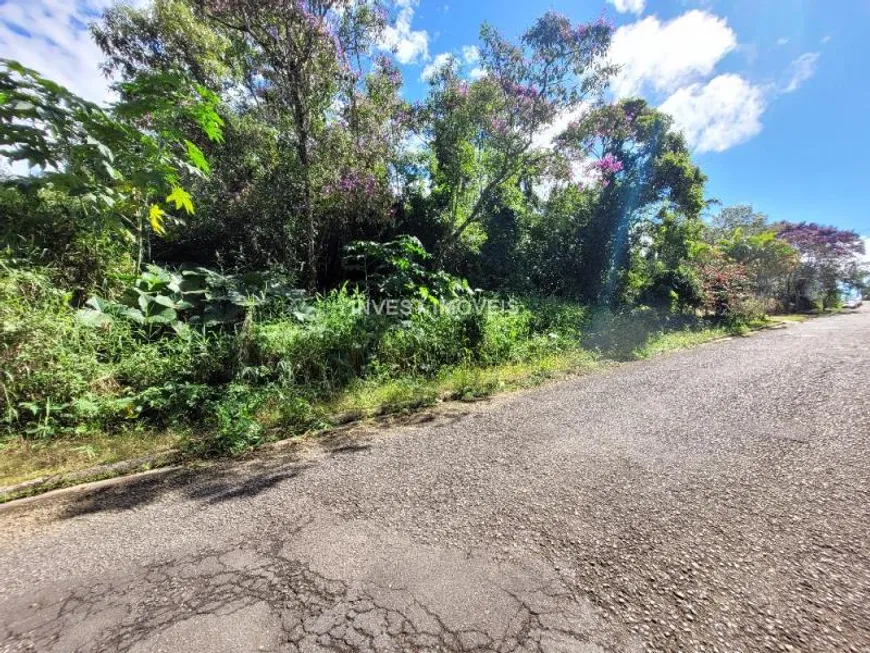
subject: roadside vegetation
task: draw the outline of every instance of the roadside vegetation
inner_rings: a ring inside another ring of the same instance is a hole
[[[669,117],[639,99],[611,102],[606,89],[614,71],[606,60],[612,29],[604,20],[579,26],[550,11],[514,43],[484,24],[474,79],[456,58],[432,74],[427,95],[414,103],[402,97],[403,79],[390,53],[377,49],[391,17],[377,1],[156,0],[141,9],[118,3],[91,27],[116,86],[113,104],[97,107],[11,60],[0,64],[0,146],[11,164],[0,186],[0,437],[4,460],[0,474],[6,481],[178,447],[195,455],[234,454],[273,441],[360,418],[416,409],[448,398],[468,400],[560,375],[696,344],[762,323],[769,314],[835,309],[845,286],[863,289],[867,274],[857,262],[864,245],[856,234],[816,224],[773,223],[750,207],[719,207],[705,196],[705,178]]]

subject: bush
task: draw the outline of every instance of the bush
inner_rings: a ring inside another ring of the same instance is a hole
[[[493,365],[509,361],[521,360],[526,353],[526,346],[532,335],[532,314],[526,307],[518,305],[514,310],[502,311],[487,311],[482,315],[483,327],[483,338],[475,358],[486,365]]]
[[[233,384],[227,388],[220,399],[212,403],[210,409],[214,416],[216,433],[204,443],[208,453],[225,454],[237,454],[263,442],[263,430],[256,418],[256,412],[263,402],[263,393],[252,392],[249,386],[241,384]]]
[[[734,326],[745,323],[753,318],[753,313],[760,304],[751,300],[751,283],[743,266],[720,257],[716,258],[699,267],[703,296],[703,307],[718,320],[726,324]]]
[[[589,321],[590,317],[590,312],[588,307],[576,302],[549,298],[530,298],[524,302],[531,314],[531,327],[533,332],[539,334],[556,334],[561,337],[578,338]]]
[[[484,338],[484,317],[477,311],[462,312],[441,310],[436,306],[432,311],[420,305],[407,319],[394,319],[383,333],[380,339],[374,361],[373,373],[394,375],[417,374],[431,376],[437,373],[442,367],[454,365],[473,359]]]
[[[237,358],[238,340],[237,335],[216,332],[206,333],[191,331],[184,337],[171,336],[155,342],[134,342],[118,358],[114,366],[114,376],[118,383],[134,392],[141,392],[147,388],[170,383],[197,383],[218,385],[232,380]]]
[[[170,336],[152,342],[142,341],[135,332],[135,326],[119,321],[95,327],[82,323],[69,303],[70,295],[54,287],[45,271],[17,269],[0,263],[0,366],[0,421],[8,433],[29,437],[49,436],[74,429],[107,427],[139,416],[160,424],[172,420],[195,421],[201,417],[207,400],[219,394],[220,386],[232,380],[238,364],[239,337],[232,333],[188,331],[185,337]]]
[[[92,390],[104,390],[112,385],[110,369],[100,360],[99,353],[102,335],[79,325],[68,305],[69,295],[54,288],[43,272],[15,269],[0,262],[0,369],[0,417],[6,428],[20,434],[49,435],[58,427],[75,421],[74,399],[91,395]]]
[[[254,326],[252,336],[253,356],[256,364],[272,371],[272,377],[285,385],[304,386],[323,392],[333,391],[345,385],[352,379],[362,374],[377,337],[377,322],[365,314],[363,296],[343,290],[331,293],[315,304],[315,308],[305,320],[292,317]]]

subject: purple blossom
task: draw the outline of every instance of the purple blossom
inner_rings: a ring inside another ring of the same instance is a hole
[[[501,135],[505,135],[508,131],[508,127],[506,122],[503,118],[497,117],[491,118],[490,124],[491,130],[496,133]]]
[[[593,163],[593,167],[601,172],[603,175],[608,176],[615,174],[624,169],[624,164],[610,153],[607,153],[604,157]]]
[[[605,28],[609,30],[613,30],[613,24],[610,19],[605,15],[607,14],[602,14],[595,22],[595,26],[601,28]]]
[[[361,193],[367,196],[373,195],[377,188],[377,180],[373,174],[356,170],[344,170],[339,180],[335,183],[327,183],[323,190],[326,195],[344,195]]]
[[[841,230],[831,226],[825,226],[814,223],[801,222],[796,224],[788,223],[783,223],[777,235],[778,238],[785,241],[803,253],[824,253],[842,258],[865,254],[864,242],[855,231]]]

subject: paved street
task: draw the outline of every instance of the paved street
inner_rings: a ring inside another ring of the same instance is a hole
[[[638,651],[870,651],[870,311],[864,310],[698,348],[483,402],[446,406],[405,426],[338,435],[301,452],[282,449],[243,463],[152,474],[90,490],[0,508],[0,651],[248,652],[469,650],[571,652]]]

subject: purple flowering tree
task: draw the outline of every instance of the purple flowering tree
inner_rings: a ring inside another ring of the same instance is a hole
[[[800,265],[789,281],[795,309],[808,308],[814,299],[819,299],[824,310],[838,298],[841,284],[859,283],[864,275],[859,263],[859,257],[865,253],[864,241],[856,232],[813,223],[785,223],[776,224],[777,238],[789,244],[800,253]]]
[[[481,29],[481,66],[486,75],[471,84],[461,80],[454,67],[449,66],[432,80],[432,88],[424,110],[427,136],[435,156],[432,176],[436,191],[442,195],[441,208],[450,227],[439,251],[439,259],[456,243],[471,226],[479,222],[496,199],[500,186],[530,170],[541,170],[553,164],[555,154],[551,149],[540,147],[540,134],[551,128],[560,116],[578,109],[600,95],[615,70],[605,59],[612,35],[612,27],[603,20],[575,26],[564,16],[550,11],[535,22],[518,43],[511,43],[488,24]]]
[[[407,120],[411,113],[408,103],[401,98],[402,76],[390,57],[378,56],[372,59],[370,68],[335,106],[324,133],[318,144],[318,152],[322,159],[331,163],[320,167],[322,184],[315,203],[321,235],[319,240],[321,265],[327,272],[340,268],[342,249],[361,234],[380,230],[393,219],[396,200],[396,166],[407,131]],[[322,278],[326,283],[333,279]]]

